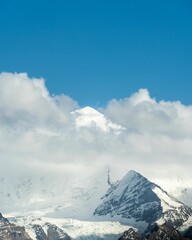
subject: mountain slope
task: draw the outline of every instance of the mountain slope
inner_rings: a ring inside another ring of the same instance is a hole
[[[122,234],[126,230],[130,228],[121,224],[117,222],[105,222],[81,221],[73,219],[59,219],[49,218],[30,216],[21,216],[19,217],[11,218],[12,221],[21,226],[25,226],[27,231],[33,240],[43,240],[43,237],[48,236],[50,232],[49,228],[54,229],[54,233],[58,233],[61,238],[50,238],[45,240],[69,240],[71,236],[71,238],[75,240],[117,240]]]
[[[150,233],[144,236],[139,236],[135,230],[130,228],[130,229],[124,232],[124,234],[117,240],[188,240],[192,238],[186,238],[176,229],[171,225],[167,223],[162,224],[164,225],[155,225],[153,229],[151,229]]]
[[[36,176],[12,177],[4,176],[3,181],[0,180],[0,193],[1,211],[5,214],[14,215],[24,215],[27,213],[38,211],[44,216],[53,217],[64,217],[75,218],[84,220],[91,217],[95,208],[97,207],[100,201],[100,197],[105,193],[108,187],[107,180],[107,174],[104,172],[96,176],[85,176],[76,179],[70,178],[65,178],[65,176]]]
[[[3,240],[32,240],[26,232],[24,227],[22,226],[16,226],[16,225],[9,222],[8,219],[4,218],[1,213],[0,216],[0,239]]]
[[[168,195],[168,194],[157,185],[151,182],[147,179],[138,173],[134,171],[129,171],[122,179],[114,185],[110,187],[107,193],[103,196],[101,204],[95,209],[94,215],[101,218],[104,217],[108,217],[109,219],[113,219],[141,228],[143,227],[143,229],[157,221],[161,224],[165,222],[170,222],[177,227],[182,225],[192,214],[192,209]]]

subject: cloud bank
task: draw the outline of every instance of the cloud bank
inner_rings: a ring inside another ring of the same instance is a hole
[[[72,113],[80,108],[77,102],[64,94],[57,96],[51,95],[46,87],[44,79],[29,78],[26,73],[0,73],[0,153],[1,175],[43,174],[54,175],[62,174],[61,175],[77,177],[88,175],[93,175],[103,171],[108,166],[110,166],[113,180],[115,180],[122,177],[128,170],[133,169],[140,172],[150,179],[162,184],[169,179],[174,179],[180,177],[184,178],[190,186],[191,182],[192,156],[192,127],[191,123],[192,115],[192,106],[188,106],[184,105],[180,102],[175,102],[157,101],[151,97],[147,89],[142,89],[127,98],[118,100],[116,99],[110,100],[106,106],[99,110],[107,120],[102,122],[109,122],[114,126],[120,126],[121,131],[116,134],[115,131],[104,131],[92,123],[87,126],[76,127],[76,118]]]

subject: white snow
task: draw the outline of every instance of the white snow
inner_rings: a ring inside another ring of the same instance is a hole
[[[26,226],[26,230],[30,236],[33,240],[36,240],[35,234],[33,229],[32,228],[33,225],[36,224],[40,225],[44,230],[46,233],[46,224],[49,223],[55,225],[60,228],[66,233],[74,239],[78,240],[79,239],[83,240],[85,238],[86,240],[90,239],[91,240],[96,239],[115,240],[123,234],[123,232],[129,229],[129,226],[123,225],[118,222],[97,222],[83,221],[72,219],[63,219],[43,218],[39,218],[32,216],[25,216],[21,217],[18,217],[11,220],[15,223],[20,226]]]
[[[183,224],[179,229],[181,232],[186,230],[187,229],[191,226],[192,226],[192,216],[190,217],[189,218],[186,222],[183,223]]]
[[[161,186],[161,187],[172,195],[180,201],[184,203],[189,206],[192,206],[192,180],[187,177],[185,179],[185,176],[176,176],[178,177],[170,178],[168,182],[167,179],[161,179],[157,178],[153,179],[154,182]]]
[[[93,108],[87,106],[81,109],[76,110],[71,114],[75,116],[76,125],[77,129],[81,127],[95,127],[103,131],[104,132],[108,132],[111,130],[118,134],[119,133],[124,129],[123,127],[117,124],[113,123],[109,120],[101,113]]]
[[[182,206],[184,204],[182,204],[176,200],[172,197],[171,197],[165,192],[158,187],[155,187],[152,189],[153,191],[158,197],[161,201],[161,206],[163,210],[163,212],[165,212],[171,209],[174,209]]]
[[[73,218],[84,220],[88,220],[92,215],[95,209],[99,205],[101,196],[106,192],[108,186],[107,179],[107,175],[102,174],[97,177],[93,176],[83,177],[77,180],[61,178],[60,176],[52,177],[52,181],[45,177],[32,177],[14,178],[12,179],[4,177],[3,183],[0,180],[0,193],[1,211],[3,214],[14,215],[24,215],[27,213],[32,213],[41,214],[48,217]]]
[[[137,221],[131,218],[123,218],[121,215],[117,214],[115,210],[122,212],[127,208],[127,202],[124,203],[116,209],[111,208],[112,212],[107,214],[104,216],[92,216],[95,210],[101,202],[100,198],[105,194],[107,195],[103,199],[104,203],[109,200],[114,198],[116,202],[121,196],[135,199],[135,193],[141,193],[148,183],[148,180],[137,173],[131,170],[125,177],[110,188],[107,194],[106,191],[108,187],[107,180],[107,176],[98,176],[98,178],[92,176],[72,183],[67,184],[67,180],[64,179],[47,183],[46,178],[35,179],[27,177],[17,182],[12,181],[7,185],[7,180],[5,177],[0,183],[0,187],[2,186],[0,194],[0,199],[4,208],[4,202],[10,207],[6,213],[10,213],[9,216],[17,216],[26,215],[26,211],[28,213],[26,218],[17,218],[16,220],[21,226],[25,226],[34,240],[35,233],[30,224],[36,222],[39,216],[40,225],[46,230],[45,221],[55,224],[76,239],[80,239],[80,235],[88,236],[94,234],[100,236],[113,234],[112,237],[121,233],[128,228],[127,226],[134,226],[139,229],[146,229],[147,223],[143,221]],[[151,191],[153,191],[161,201],[161,205],[163,209],[163,213],[172,209],[177,209],[184,205],[173,198],[155,184]],[[141,210],[148,205],[141,205],[139,210]],[[125,226],[117,223],[117,221],[127,225]],[[35,215],[35,218],[30,218],[30,216]],[[19,212],[12,212],[16,209]],[[4,214],[6,218],[9,215]],[[9,187],[6,190],[5,186]],[[111,240],[114,238],[108,238]]]

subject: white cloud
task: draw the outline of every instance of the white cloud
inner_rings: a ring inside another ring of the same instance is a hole
[[[190,177],[192,166],[192,127],[191,123],[192,115],[192,106],[186,106],[178,102],[168,102],[162,101],[158,102],[150,97],[149,93],[146,89],[142,89],[128,98],[120,100],[112,99],[102,111],[108,120],[103,119],[102,114],[102,123],[110,121],[115,124],[121,125],[124,129],[118,135],[111,131],[101,131],[97,128],[89,126],[76,129],[74,115],[70,112],[79,109],[78,103],[69,97],[64,95],[58,96],[51,96],[46,87],[43,79],[30,78],[25,74],[2,73],[0,76],[0,157],[1,171],[7,174],[15,172],[22,174],[26,172],[34,174],[51,174],[59,173],[64,175],[77,176],[89,174],[93,175],[101,171],[109,165],[113,175],[113,179],[121,178],[127,170],[134,169],[152,179],[159,181],[163,179],[168,179],[181,176],[191,181]]]
[[[191,135],[192,131],[192,127],[190,123],[190,120],[192,116],[192,107],[183,105],[179,102],[168,102],[162,101],[158,102],[154,99],[150,98],[148,91],[146,89],[142,89],[130,97],[125,99],[119,100],[115,100],[110,101],[106,109],[104,109],[105,114],[114,121],[124,126],[128,129],[135,131],[151,133],[161,134],[172,137],[181,137],[185,138]]]

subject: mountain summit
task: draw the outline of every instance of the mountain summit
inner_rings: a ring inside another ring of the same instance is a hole
[[[73,110],[72,114],[75,118],[76,125],[77,129],[81,127],[93,127],[105,132],[113,131],[115,133],[120,133],[124,128],[121,126],[117,124],[112,122],[108,119],[100,112],[91,107],[88,106],[74,111]]]
[[[102,198],[102,202],[96,209],[94,213],[95,216],[105,217],[111,219],[118,220],[125,223],[133,225],[137,227],[139,222],[143,224],[147,227],[157,221],[161,223],[166,222],[170,222],[176,227],[181,226],[192,214],[192,209],[172,197],[165,191],[160,187],[143,176],[137,172],[131,170],[119,181],[115,184],[111,186],[107,192]]]

